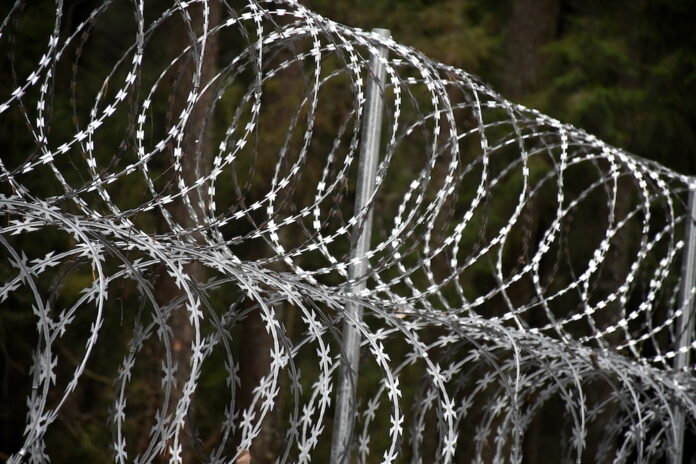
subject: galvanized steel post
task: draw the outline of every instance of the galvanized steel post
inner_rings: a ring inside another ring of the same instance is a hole
[[[334,420],[331,453],[331,464],[349,463],[350,455],[350,447],[354,433],[355,413],[356,408],[355,399],[361,337],[360,332],[350,320],[362,321],[362,306],[349,301],[345,308],[346,315],[343,324],[342,344],[345,355],[339,373]],[[375,181],[379,155],[386,77],[385,60],[389,51],[384,47],[379,47],[370,59],[366,92],[366,103],[364,109],[355,204],[354,210],[357,215],[365,209],[375,189]],[[359,233],[356,244],[351,252],[351,262],[356,262],[348,267],[348,278],[352,281],[364,277],[368,266],[365,256],[369,250],[371,237],[373,212],[371,207],[365,214],[364,220],[355,225],[355,233]],[[366,288],[366,280],[361,280],[350,288],[353,293],[357,293]],[[383,38],[390,38],[390,31],[385,29],[373,29],[373,33]]]
[[[678,337],[677,349],[682,349],[691,345],[694,323],[694,296],[692,290],[696,284],[696,229],[694,222],[696,218],[696,186],[692,185],[689,190],[688,205],[685,234],[685,246],[682,263],[682,277],[680,291],[680,306],[683,311],[678,321],[676,333]],[[684,415],[679,407],[675,406],[673,410],[676,438],[673,464],[681,464],[683,460],[684,430],[685,420]],[[676,356],[674,365],[675,369],[681,370],[689,365],[689,349],[683,352],[679,351]]]

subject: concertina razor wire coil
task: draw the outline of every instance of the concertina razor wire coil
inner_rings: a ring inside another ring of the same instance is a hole
[[[95,352],[108,348],[115,356],[104,415],[114,462],[181,462],[189,452],[205,463],[243,462],[273,420],[278,462],[323,462],[331,437],[336,377],[346,351],[340,332],[344,321],[361,335],[361,374],[350,377],[358,391],[350,450],[360,462],[522,462],[525,438],[556,401],[563,462],[646,462],[675,457],[684,427],[694,433],[696,379],[691,365],[693,277],[684,270],[691,178],[606,144],[586,132],[505,99],[473,75],[434,61],[390,38],[335,23],[290,0],[250,1],[234,7],[223,1],[176,1],[158,11],[142,0],[104,2],[75,23],[69,23],[62,0],[53,5],[16,1],[0,26],[5,94],[0,95],[0,120],[14,136],[0,157],[2,270],[0,297],[6,311],[33,313],[34,344],[22,445],[7,462],[48,462],[51,450],[45,440],[85,381]],[[370,56],[386,49],[383,124],[374,190],[364,207],[353,209]],[[242,374],[244,324],[253,317],[261,321],[265,370],[257,378]],[[136,383],[147,382],[159,392],[138,436],[129,418],[143,421]],[[50,28],[28,36],[22,26],[42,8],[55,14]],[[375,214],[371,244],[364,256],[350,254],[369,214]],[[207,394],[206,373],[223,369],[223,398]],[[364,320],[343,312],[348,303],[364,308]],[[81,349],[70,357],[60,346],[69,337]],[[207,412],[208,430],[200,429],[193,409]],[[348,269],[362,263],[367,271],[351,278]]]

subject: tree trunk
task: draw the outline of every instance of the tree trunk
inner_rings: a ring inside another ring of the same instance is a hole
[[[541,48],[556,38],[560,17],[560,0],[515,0],[511,2],[505,51],[505,62],[502,79],[502,90],[505,97],[513,99],[519,99],[537,90],[538,79],[544,64],[544,55]],[[560,456],[559,435],[560,430],[558,420],[563,415],[563,405],[558,401],[552,400],[539,410],[527,429],[524,444],[524,462],[531,464],[557,463]],[[539,211],[526,211],[536,224],[527,225],[532,229],[539,229],[539,221],[543,221]],[[527,300],[532,299],[533,289],[529,286]],[[533,208],[537,202],[532,201],[529,208]]]
[[[504,73],[502,81],[502,90],[507,98],[518,98],[535,90],[538,77],[544,63],[544,55],[541,48],[556,38],[560,16],[560,0],[513,0],[511,7],[506,45]]]
[[[278,153],[288,134],[297,106],[301,100],[306,85],[300,68],[302,61],[281,71],[265,84],[263,91],[262,109],[259,122],[259,131],[263,142],[258,145],[257,174],[261,178],[257,184],[261,186],[260,191],[251,190],[250,195],[259,200],[266,194],[279,158]],[[238,409],[240,413],[251,406],[255,389],[271,369],[271,350],[273,339],[261,318],[259,309],[249,314],[243,321],[239,373],[241,383],[238,398]],[[249,453],[252,464],[271,464],[275,462],[281,447],[281,441],[284,437],[285,427],[279,427],[279,418],[282,414],[283,398],[276,398],[275,410],[263,419],[259,433],[253,441]],[[272,256],[273,251],[267,247],[253,246],[248,249],[243,258],[251,261]],[[283,303],[276,303],[272,308],[278,321],[295,317],[293,309]],[[289,238],[286,227],[278,230],[279,242],[287,245]],[[267,265],[269,269],[280,272],[284,270],[284,265],[278,262]],[[294,52],[291,48],[281,53],[285,58],[291,59]],[[281,376],[281,395],[286,392],[286,387]],[[277,211],[281,216],[284,211]],[[289,320],[284,320],[290,326]]]
[[[204,85],[213,78],[218,68],[217,60],[219,47],[217,35],[207,37],[200,79],[199,97],[185,126],[185,134],[182,141],[182,176],[186,185],[193,184],[197,178],[209,172],[211,161],[211,148],[210,137],[212,125],[208,111],[214,103],[212,91],[200,94]],[[182,305],[172,312],[168,321],[173,337],[172,347],[174,360],[177,366],[176,377],[176,386],[170,407],[174,406],[179,399],[184,385],[190,374],[191,347],[194,335],[186,308]],[[173,89],[174,95],[173,107],[174,123],[185,106],[188,96],[192,88],[192,79],[196,69],[196,62],[190,58],[182,68],[177,87]],[[167,305],[184,296],[185,292],[177,287],[173,278],[164,271],[155,288],[158,304]],[[191,462],[195,447],[190,417],[186,421],[184,432],[180,435],[182,462]],[[191,216],[184,203],[181,199],[169,209],[174,222],[186,229],[194,227],[197,223]],[[189,46],[193,46],[190,35],[185,31],[183,22],[173,22],[179,30],[171,32],[173,50],[178,54]],[[202,5],[193,5],[186,8],[190,16],[193,32],[198,38],[203,34],[204,18]],[[205,277],[204,267],[199,263],[193,262],[184,266],[184,272],[195,282],[202,282]],[[208,29],[220,23],[221,17],[221,4],[216,1],[208,1],[209,10]],[[199,191],[193,190],[188,196],[195,211],[200,217],[204,212],[199,209]]]

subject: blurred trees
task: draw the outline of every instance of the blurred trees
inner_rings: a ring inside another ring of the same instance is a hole
[[[619,1],[535,0],[358,0],[351,2],[312,0],[310,8],[339,22],[367,29],[378,26],[390,29],[394,38],[436,59],[480,76],[506,97],[582,127],[613,144],[687,174],[696,174],[696,39],[691,18],[696,17],[696,3],[686,0],[623,0]],[[0,354],[2,369],[0,396],[0,460],[15,449],[22,433],[23,405],[16,399],[25,397],[32,344],[33,315],[23,310],[24,301],[11,299],[0,304]],[[262,122],[261,149],[252,191],[260,194],[263,180],[272,176],[270,159],[285,141],[291,110],[306,90],[303,73],[290,67],[268,92],[270,109]],[[1,95],[8,95],[16,85],[16,77],[33,66],[45,43],[31,43],[31,35],[45,36],[52,26],[52,2],[27,6],[31,9],[14,40],[2,43],[4,55],[0,75]],[[87,42],[89,62],[81,81],[87,88],[75,89],[77,106],[82,109],[92,103],[80,101],[80,95],[93,95],[107,70],[100,65],[99,54],[109,55],[108,40],[124,40],[118,35],[128,28],[130,11],[127,5],[115,9],[113,18],[93,33],[107,37],[100,42]],[[65,460],[104,453],[94,435],[100,420],[87,412],[98,407],[94,398],[82,397],[66,405],[69,418],[87,423],[81,431],[62,424],[73,436],[75,449],[63,450]],[[268,336],[259,321],[250,316],[240,337],[247,348],[241,360],[242,385],[253,385],[268,369]],[[184,140],[184,152],[199,155],[184,158],[185,175],[189,181],[197,174],[195,164],[208,165],[212,140],[220,140],[222,128],[212,126],[199,129],[208,135],[199,140]],[[12,167],[34,149],[30,141],[18,138],[10,125],[0,127],[3,161]],[[236,54],[238,44],[228,42],[209,45],[210,56],[202,73],[208,76]],[[75,0],[65,4],[66,33],[100,2]],[[54,130],[67,126],[78,117],[67,112],[70,93],[56,93],[54,107],[63,112],[52,115]],[[64,291],[78,293],[89,271],[84,269],[65,280]],[[528,462],[552,462],[553,454],[537,453],[539,442],[527,442]],[[109,370],[88,372],[93,388],[108,391]],[[164,302],[176,299],[177,293],[165,276],[157,288]],[[111,365],[120,357],[106,349],[94,353],[95,364]],[[322,130],[330,131],[336,123],[328,113],[316,122],[319,144]],[[55,78],[59,89],[69,88],[69,69],[60,69]],[[241,257],[258,259],[268,249],[237,250]],[[130,140],[112,140],[122,154],[134,149]],[[535,221],[544,221],[543,207],[529,213],[531,230]],[[171,31],[174,50],[189,38]],[[46,245],[58,250],[68,247],[63,236]],[[223,119],[233,110],[220,104],[214,117]],[[275,438],[264,428],[263,442],[267,452]],[[185,315],[177,334],[187,343]],[[335,105],[349,107],[346,96],[337,95]],[[181,354],[179,376],[185,375],[186,353]],[[63,349],[68,358],[76,347],[67,340]],[[240,403],[248,402],[251,391],[240,391]],[[220,185],[218,189],[234,197],[233,187]],[[195,113],[190,124],[197,126],[204,117]],[[138,385],[144,395],[152,394],[147,385]],[[222,103],[240,97],[225,93]],[[547,442],[549,437],[538,431],[537,440]],[[192,71],[184,69],[183,88]],[[214,376],[225,387],[223,374],[216,372]],[[0,5],[0,17],[4,17],[9,7]],[[136,185],[122,195],[135,195]],[[155,412],[144,409],[143,420]],[[153,166],[164,174],[168,166]],[[151,219],[149,225],[156,230],[157,220]],[[628,265],[617,256],[617,266]],[[4,278],[11,270],[0,268]],[[185,95],[174,95],[174,100],[183,100]],[[213,14],[225,15],[218,7]],[[17,116],[15,125],[24,122]]]
[[[690,18],[696,17],[696,3],[686,0],[587,1],[571,0],[515,1],[489,0],[388,0],[345,2],[315,0],[312,5],[315,10],[339,22],[367,29],[378,27],[390,28],[396,40],[415,47],[434,59],[459,67],[482,78],[509,99],[532,107],[589,131],[607,142],[685,173],[696,173],[696,99],[692,98],[696,90],[696,38]]]

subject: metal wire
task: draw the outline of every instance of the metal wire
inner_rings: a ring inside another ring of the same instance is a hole
[[[31,42],[47,45],[34,57],[21,26],[38,6],[17,0],[0,26],[0,38],[13,85],[0,99],[0,120],[16,137],[0,155],[2,273],[0,300],[35,317],[36,339],[23,443],[8,462],[47,462],[51,452],[44,441],[73,395],[80,389],[96,348],[106,343],[120,356],[109,419],[114,462],[152,462],[162,455],[181,463],[185,433],[196,427],[190,411],[213,399],[201,393],[206,369],[225,366],[227,383],[216,432],[208,434],[207,463],[233,462],[249,452],[270,417],[278,418],[279,462],[321,462],[330,443],[336,375],[350,348],[341,344],[341,324],[350,324],[362,339],[360,374],[352,445],[360,462],[453,462],[522,462],[526,440],[556,401],[563,462],[650,462],[674,456],[681,420],[694,433],[696,382],[692,365],[674,370],[675,358],[688,359],[696,344],[683,334],[694,322],[683,315],[694,297],[693,286],[679,299],[688,191],[695,186],[690,178],[606,144],[590,134],[505,99],[473,75],[432,60],[390,38],[338,24],[292,1],[249,1],[237,7],[221,1],[221,18],[210,15],[212,1],[175,1],[170,8],[151,11],[145,1],[105,2],[76,24],[68,24],[58,0],[53,28]],[[356,163],[366,110],[365,90],[369,57],[385,49],[384,125],[374,193],[355,211]],[[155,346],[161,355],[161,392],[145,446],[137,447],[127,431],[135,400],[131,389],[153,357],[144,347]],[[261,317],[269,336],[267,369],[245,405],[237,397],[247,378],[240,377],[239,329],[253,314]],[[375,214],[372,244],[363,255],[349,252],[368,215]],[[58,347],[65,336],[84,338],[84,348],[74,365]],[[174,282],[176,296],[163,301],[157,283],[164,276]],[[183,314],[191,335],[182,341],[172,324]],[[364,321],[343,309],[350,303],[364,308]],[[127,16],[132,19],[115,33],[111,20]],[[190,353],[186,367],[178,363],[183,342]],[[112,330],[129,332],[125,344]],[[20,43],[29,51],[15,57]],[[120,316],[132,322],[113,326]],[[366,272],[348,274],[357,265]]]

